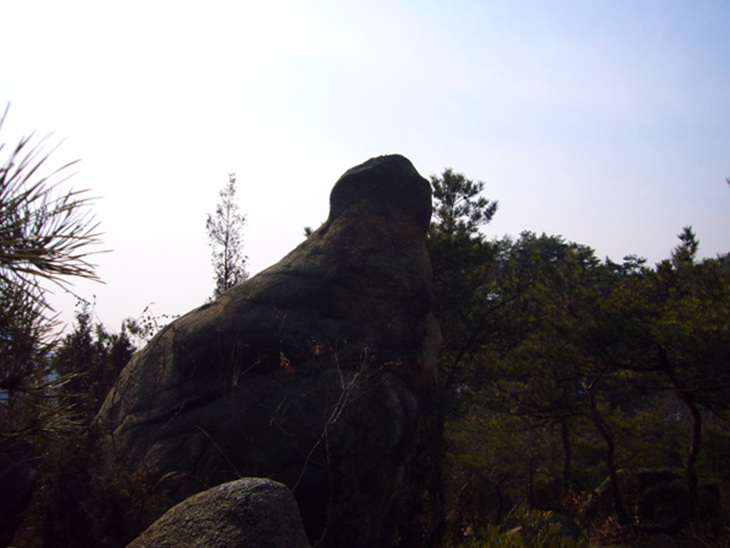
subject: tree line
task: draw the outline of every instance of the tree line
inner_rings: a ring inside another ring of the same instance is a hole
[[[479,229],[495,214],[497,204],[480,196],[484,186],[450,170],[432,179],[436,212],[429,236],[438,309],[445,341],[440,363],[445,422],[445,475],[452,527],[457,537],[466,528],[498,522],[515,502],[558,509],[562,500],[593,489],[606,476],[612,485],[615,514],[620,524],[631,524],[635,518],[625,502],[618,477],[619,468],[655,467],[682,470],[693,508],[698,508],[698,489],[701,479],[728,487],[730,440],[727,424],[730,391],[730,256],[698,259],[699,240],[690,226],[683,229],[671,256],[650,268],[644,259],[629,254],[621,263],[598,259],[591,248],[556,236],[526,232],[515,238],[487,239]],[[538,500],[548,481],[553,485],[551,500]]]

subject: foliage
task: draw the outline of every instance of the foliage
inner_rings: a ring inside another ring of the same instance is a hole
[[[58,374],[72,376],[64,390],[69,394],[77,409],[90,422],[98,410],[121,370],[131,358],[134,351],[134,347],[124,326],[119,334],[108,332],[101,323],[92,323],[93,308],[90,302],[79,301],[76,316],[76,324],[73,331],[63,337],[57,347],[52,359],[53,368]]]
[[[60,192],[60,184],[67,179],[66,173],[73,163],[65,165],[47,175],[41,174],[51,154],[42,152],[45,139],[34,145],[31,136],[22,138],[0,163],[0,436],[22,436],[34,439],[72,430],[78,426],[78,418],[68,398],[60,390],[75,378],[71,375],[53,371],[49,358],[54,350],[53,331],[56,323],[50,314],[43,282],[65,286],[70,276],[97,280],[93,265],[88,262],[91,247],[99,243],[98,225],[88,211],[89,200],[77,191]],[[7,108],[0,121],[0,130],[7,114]],[[5,151],[6,144],[0,144],[0,152]]]
[[[4,435],[20,437],[34,442],[34,469],[40,472],[39,485],[35,492],[26,522],[17,544],[26,546],[47,545],[100,545],[89,529],[90,524],[108,523],[121,517],[113,512],[104,517],[100,510],[110,506],[114,501],[96,493],[101,489],[91,483],[93,462],[90,451],[93,439],[90,426],[97,411],[120,370],[132,355],[133,347],[124,330],[119,334],[110,333],[99,323],[94,324],[92,303],[79,300],[75,328],[59,340],[39,349],[30,344],[29,352],[18,357],[20,383],[32,383],[29,389],[9,391]],[[135,501],[133,505],[123,504],[127,515],[144,507],[148,497]],[[140,491],[148,488],[122,474],[115,481],[131,483]],[[14,347],[20,348],[27,338],[15,331],[11,338]],[[37,301],[25,295],[31,306],[40,306]],[[33,326],[26,321],[15,321],[16,326]],[[8,354],[2,354],[0,359],[8,360]]]
[[[461,234],[476,237],[480,227],[490,222],[497,210],[499,204],[480,195],[484,189],[484,183],[480,181],[475,182],[466,178],[463,174],[455,173],[449,168],[444,170],[441,176],[431,176],[430,180],[434,199],[436,203],[434,208],[432,226],[433,231],[451,235]]]
[[[23,287],[6,287],[0,295],[0,395],[0,441],[5,438],[18,436],[38,440],[61,432],[72,431],[78,426],[77,417],[69,401],[59,396],[59,390],[70,378],[54,376],[48,357],[53,345],[49,336],[50,329],[42,306]]]
[[[553,518],[553,512],[547,511],[531,510],[523,505],[515,507],[513,515],[515,527],[508,530],[499,525],[488,526],[481,532],[477,538],[463,541],[457,544],[447,544],[446,547],[463,548],[588,548],[592,545],[587,539],[582,537],[574,538],[564,533],[561,524]]]
[[[132,472],[121,465],[114,465],[114,469],[101,474],[98,469],[99,465],[93,451],[95,436],[93,429],[88,429],[79,437],[61,439],[45,453],[41,465],[41,480],[23,523],[14,540],[14,545],[20,548],[51,546],[125,546],[168,507],[167,493],[152,480],[153,475],[145,467]]]
[[[684,405],[691,420],[691,435],[685,462],[685,474],[692,500],[698,500],[698,479],[696,467],[700,454],[705,427],[703,409],[721,418],[727,412],[730,395],[730,372],[727,367],[730,357],[730,274],[722,258],[704,260],[697,263],[696,256],[700,244],[690,226],[685,228],[679,236],[681,243],[673,252],[671,258],[660,263],[647,279],[645,299],[653,303],[651,321],[647,328],[649,336],[656,344],[656,358],[646,363],[646,373],[665,379],[664,389],[671,390]]]
[[[483,288],[488,277],[493,253],[492,248],[478,229],[490,221],[498,205],[480,196],[484,185],[480,182],[475,183],[447,168],[441,176],[432,176],[430,180],[434,199],[434,212],[428,234],[427,243],[433,268],[433,281],[437,316],[441,325],[443,344],[439,360],[440,386],[439,396],[433,404],[433,425],[428,437],[431,454],[442,454],[444,425],[448,406],[453,404],[453,397],[464,376],[469,374],[463,370],[476,360],[485,332],[485,322],[488,315],[489,303],[485,305]],[[441,471],[426,489],[440,501],[444,499]]]
[[[458,383],[462,368],[478,351],[486,333],[485,325],[491,308],[486,291],[494,258],[498,251],[497,247],[486,241],[484,235],[478,231],[491,220],[497,210],[498,204],[481,196],[485,183],[472,181],[450,169],[446,169],[441,176],[432,176],[430,180],[434,199],[434,212],[428,235],[428,245],[434,271],[434,289],[436,296],[436,313],[441,323],[444,340],[441,361],[442,385],[447,390]]]
[[[59,185],[67,179],[66,173],[75,162],[63,166],[47,175],[39,174],[52,153],[42,153],[45,139],[34,145],[30,137],[23,137],[0,163],[0,281],[7,290],[22,290],[47,305],[39,281],[44,280],[59,284],[67,283],[66,277],[81,277],[98,280],[93,265],[88,262],[88,257],[93,254],[89,247],[99,243],[98,225],[88,211],[89,199],[84,197],[82,191],[60,192]],[[7,108],[0,122],[0,130],[7,114]],[[0,153],[5,149],[5,143],[0,143]]]
[[[598,485],[607,474],[613,480],[618,522],[629,523],[631,510],[623,505],[616,472],[623,467],[683,467],[691,493],[697,494],[698,475],[717,479],[727,475],[714,463],[723,462],[730,447],[727,422],[730,380],[726,365],[730,359],[730,274],[725,258],[696,260],[698,243],[691,229],[685,229],[671,258],[650,269],[636,256],[627,256],[622,264],[598,260],[590,248],[552,236],[523,233],[518,240],[492,240],[491,263],[474,267],[471,276],[484,267],[489,273],[469,296],[479,302],[468,302],[459,310],[488,311],[475,326],[477,344],[463,356],[445,425],[445,481],[449,506],[449,527],[456,539],[466,529],[476,530],[501,521],[505,506],[523,500],[531,507],[559,509],[561,496]],[[455,278],[457,284],[471,278],[466,275]],[[469,322],[455,324],[463,331]]]
[[[206,224],[206,228],[212,252],[212,261],[215,273],[215,284],[214,297],[218,297],[225,291],[248,277],[248,274],[245,267],[247,258],[243,255],[243,245],[241,231],[246,219],[240,212],[236,200],[236,179],[235,174],[229,174],[229,180],[226,186],[219,192],[220,200],[214,215],[208,214]]]
[[[478,530],[488,524],[500,524],[517,502],[524,501],[531,505],[540,505],[545,498],[544,493],[551,491],[551,479],[560,472],[552,463],[559,463],[559,443],[555,443],[555,432],[549,428],[534,427],[523,417],[513,416],[488,410],[480,401],[469,402],[469,408],[446,422],[445,464],[444,472],[447,489],[448,526],[452,537],[460,537],[464,531]]]
[[[124,320],[122,326],[122,331],[127,333],[130,339],[134,341],[138,347],[142,346],[147,343],[171,321],[179,317],[179,315],[159,314],[153,312],[152,307],[154,303],[150,303],[144,309],[140,315],[136,317],[129,317]]]

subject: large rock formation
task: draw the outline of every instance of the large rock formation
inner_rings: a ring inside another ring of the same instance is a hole
[[[175,503],[204,488],[241,477],[267,477],[288,485],[297,499],[310,542],[323,546],[387,546],[416,533],[402,530],[413,517],[404,514],[419,503],[406,499],[411,491],[421,497],[421,487],[413,489],[411,458],[419,449],[424,410],[432,394],[440,334],[432,312],[431,269],[425,241],[431,210],[430,186],[405,157],[395,155],[375,158],[344,173],[331,192],[329,219],[282,261],[168,325],[126,366],[96,420],[103,433],[100,452],[104,463],[146,469],[168,489]]]

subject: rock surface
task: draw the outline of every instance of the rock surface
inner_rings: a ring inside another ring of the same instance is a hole
[[[409,534],[399,530],[400,523],[413,522],[413,516],[403,516],[403,508],[417,508],[417,503],[401,500],[405,493],[419,493],[409,484],[411,456],[424,451],[419,446],[424,415],[434,388],[440,333],[432,312],[431,266],[425,243],[431,209],[430,186],[405,157],[395,155],[375,158],[346,172],[331,190],[329,219],[282,261],[168,325],[125,367],[96,419],[103,438],[99,450],[103,463],[120,463],[132,470],[142,467],[158,478],[176,502],[204,488],[242,477],[268,477],[286,484],[295,494],[310,541],[321,546],[388,546]]]
[[[217,486],[189,498],[170,509],[128,546],[128,548],[172,548],[189,547],[214,548],[309,548],[296,502],[288,488],[280,483],[258,478],[245,478]]]

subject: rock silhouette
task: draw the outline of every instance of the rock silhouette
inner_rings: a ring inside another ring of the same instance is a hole
[[[169,324],[125,367],[95,421],[102,434],[99,452],[109,471],[120,463],[132,471],[143,467],[168,490],[174,503],[213,485],[244,477],[266,477],[283,483],[294,492],[310,542],[322,546],[387,546],[415,532],[402,530],[415,522],[405,509],[419,506],[407,498],[420,491],[410,478],[414,453],[420,453],[424,416],[434,389],[440,331],[432,313],[432,273],[425,240],[431,213],[430,186],[405,157],[394,155],[374,158],[346,172],[331,190],[329,219],[282,261]]]

